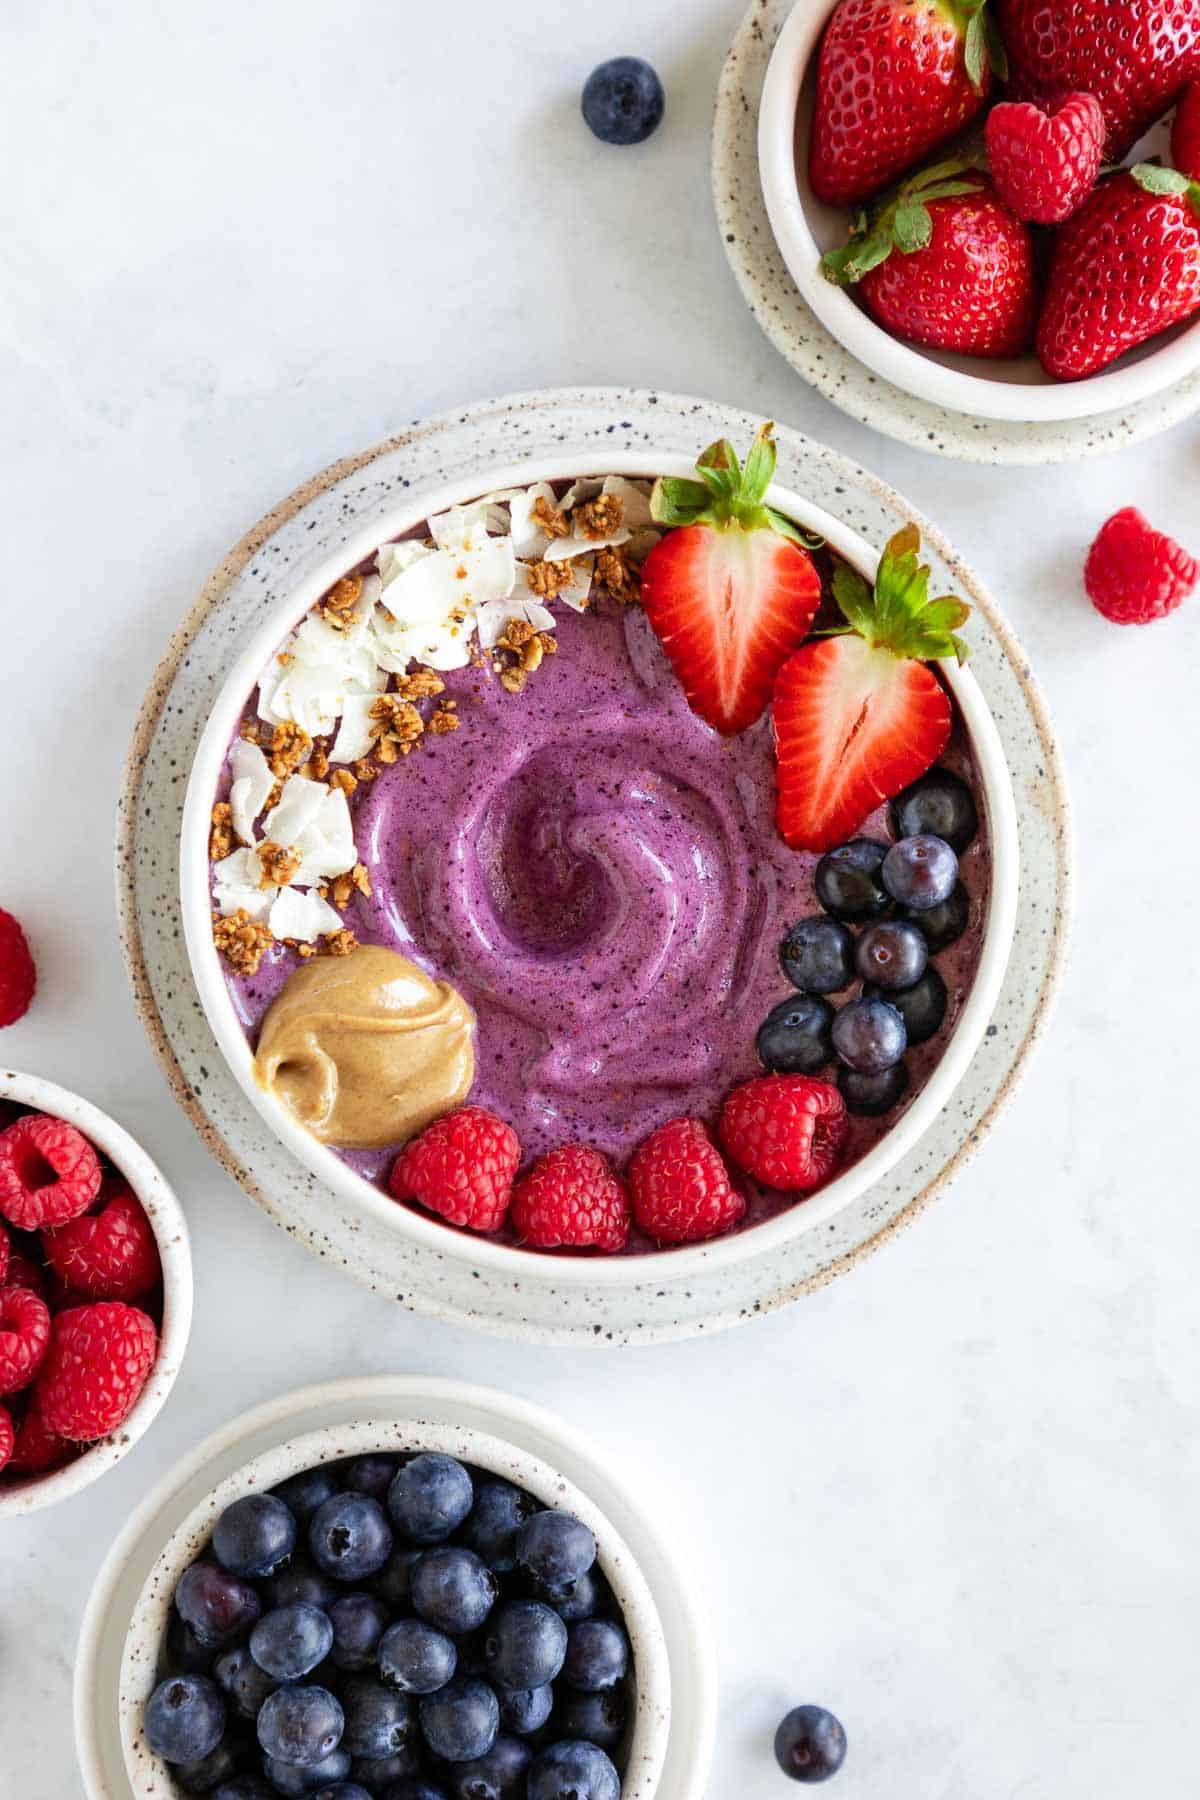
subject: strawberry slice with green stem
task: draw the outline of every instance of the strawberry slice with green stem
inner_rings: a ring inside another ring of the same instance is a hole
[[[952,725],[951,698],[927,662],[952,656],[963,663],[969,651],[957,633],[971,609],[959,597],[928,598],[929,568],[919,563],[920,533],[910,524],[890,539],[881,559],[874,589],[848,564],[838,563],[832,590],[848,626],[803,645],[781,668],[776,683],[773,711],[778,763],[777,824],[783,838],[792,849],[824,852],[853,837],[876,807],[926,772],[944,750]]]
[[[819,545],[764,500],[778,461],[772,425],[763,425],[743,468],[732,445],[724,439],[708,447],[696,465],[697,480],[665,478],[656,483],[650,505],[656,522],[669,528],[642,568],[642,604],[695,713],[724,735],[740,733],[758,720],[769,704],[777,671],[808,634],[820,600],[822,584],[807,549]]]

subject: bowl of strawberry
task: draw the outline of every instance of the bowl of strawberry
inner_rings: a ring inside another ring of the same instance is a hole
[[[915,396],[977,417],[1030,422],[1088,418],[1158,394],[1200,368],[1200,0],[1080,0],[1054,9],[1030,0],[967,0],[946,7],[929,0],[799,0],[778,39],[764,85],[759,121],[759,171],[772,230],[789,271],[818,319],[866,366]]]
[[[191,1326],[192,1286],[189,1237],[178,1202],[150,1158],[121,1127],[84,1099],[35,1076],[0,1070],[0,1517],[24,1515],[76,1494],[120,1460],[146,1430],[168,1396],[182,1360]]]

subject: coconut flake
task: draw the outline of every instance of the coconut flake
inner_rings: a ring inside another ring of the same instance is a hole
[[[239,848],[213,866],[213,901],[218,911],[225,917],[244,909],[255,922],[266,914],[278,890],[274,887],[261,887],[262,866],[257,852]]]
[[[297,774],[289,776],[282,790],[280,800],[263,821],[264,834],[269,841],[287,847],[298,845],[303,832],[316,821],[329,792],[323,784]]]
[[[593,554],[586,554],[575,559],[570,566],[572,571],[572,583],[558,592],[554,599],[562,601],[575,611],[581,613],[587,610],[591,593],[595,559]]]
[[[293,842],[301,857],[301,863],[292,878],[292,886],[305,887],[351,870],[358,860],[346,795],[340,789],[324,790],[325,798],[316,816]]]
[[[329,751],[329,761],[333,764],[349,764],[368,755],[373,741],[370,729],[370,711],[376,700],[375,694],[351,694],[346,697],[336,738]]]
[[[624,524],[634,534],[651,526],[653,522],[650,506],[650,487],[646,484],[632,482],[620,476],[610,476],[604,482],[602,492],[620,500],[624,510]]]
[[[312,943],[319,937],[342,929],[342,920],[339,914],[315,892],[301,893],[291,886],[281,889],[270,908],[268,924],[275,938]]]
[[[544,500],[557,511],[557,504],[553,488],[547,483],[540,483],[512,497],[510,510],[510,528],[516,557],[523,561],[534,561],[542,557],[551,540],[546,530],[533,516],[533,508],[539,500]]]
[[[555,624],[553,615],[546,606],[531,598],[522,598],[515,594],[507,599],[490,602],[480,609],[478,617],[479,644],[486,650],[492,649],[512,621],[521,620],[527,623],[536,631],[553,631]]]
[[[254,823],[273,789],[275,780],[261,747],[239,737],[232,747],[229,758],[232,778],[229,796],[233,825],[236,835],[243,844],[254,845]]]

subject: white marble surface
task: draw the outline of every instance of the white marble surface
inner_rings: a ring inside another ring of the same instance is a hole
[[[209,0],[203,5],[10,0],[0,24],[1,450],[7,552],[0,900],[28,922],[42,969],[38,1007],[3,1039],[2,1057],[86,1091],[142,1138],[180,1188],[195,1232],[198,1314],[192,1352],[174,1397],[144,1444],[96,1490],[0,1536],[0,1661],[6,1797],[61,1800],[77,1791],[69,1738],[69,1676],[78,1611],[107,1543],[143,1489],[191,1442],[238,1410],[301,1380],[401,1367],[482,1377],[554,1405],[673,1495],[693,1541],[721,1661],[725,1696],[710,1800],[781,1796],[769,1737],[786,1704],[816,1698],[840,1711],[853,1745],[838,1791],[859,1800],[1070,1800],[1138,1792],[1169,1800],[1194,1793],[1200,1376],[1194,1017],[1200,997],[1194,939],[1200,601],[1167,626],[1120,633],[1091,614],[1078,582],[1085,543],[1106,513],[1131,501],[1199,547],[1200,423],[1112,461],[1032,473],[959,468],[876,439],[813,396],[766,345],[738,301],[710,215],[705,145],[717,73],[742,0],[616,0],[567,14],[558,0],[463,1],[419,11],[378,0]],[[276,499],[313,470],[420,414],[495,391],[581,381],[654,385],[736,401],[821,435],[890,479],[946,527],[1006,603],[1050,697],[1074,779],[1079,851],[1078,931],[1072,969],[1052,1036],[989,1151],[916,1227],[847,1279],[790,1311],[723,1340],[619,1355],[547,1354],[424,1323],[339,1281],[271,1228],[211,1162],[167,1093],[136,1020],[113,938],[111,827],[120,760],[141,693],[174,622],[220,554]],[[643,152],[607,152],[576,121],[577,88],[595,61],[629,50],[655,59],[669,88],[668,122]]]

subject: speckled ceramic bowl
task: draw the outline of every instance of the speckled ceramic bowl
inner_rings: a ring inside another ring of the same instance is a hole
[[[193,1286],[189,1236],[181,1206],[156,1165],[124,1129],[88,1101],[40,1077],[0,1069],[0,1097],[67,1121],[84,1134],[123,1174],[145,1210],[158,1244],[163,1276],[163,1313],[158,1354],[141,1396],[121,1427],[59,1470],[19,1478],[0,1475],[0,1519],[25,1515],[72,1497],[96,1481],[125,1456],[154,1420],[171,1390],[183,1360],[191,1327]]]
[[[155,1685],[174,1591],[180,1576],[208,1543],[219,1514],[243,1494],[267,1490],[291,1475],[324,1462],[373,1451],[440,1451],[497,1474],[534,1494],[545,1505],[572,1512],[587,1523],[596,1536],[599,1562],[620,1607],[634,1653],[634,1698],[622,1800],[651,1800],[659,1791],[671,1728],[671,1670],[657,1602],[631,1548],[588,1494],[557,1470],[522,1446],[448,1418],[373,1416],[366,1412],[352,1421],[305,1433],[260,1454],[218,1483],[171,1534],[142,1589],[129,1626],[121,1668],[118,1708],[125,1767],[137,1800],[163,1800],[164,1795],[183,1797],[183,1790],[145,1742],[142,1725],[145,1704]]]

